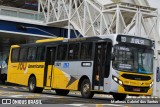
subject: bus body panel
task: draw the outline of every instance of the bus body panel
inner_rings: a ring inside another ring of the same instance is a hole
[[[17,63],[13,63],[9,64],[11,66],[9,67],[8,68],[8,76],[7,80],[8,82],[12,82],[18,84],[28,86],[28,81],[31,74],[35,75],[37,81],[36,84],[39,87],[43,87],[43,82],[44,66],[44,62],[21,62]]]
[[[28,67],[27,65],[28,69],[27,71],[27,68],[24,72],[24,75],[26,73],[27,74],[25,80],[26,87],[28,84],[29,77],[33,74],[34,76],[35,74],[36,79],[36,83],[37,87],[43,87],[43,81],[44,75],[43,77],[44,73],[44,69],[45,63],[43,62],[28,62]]]
[[[53,81],[54,81],[53,83],[54,88],[59,88],[66,89],[77,90],[78,88],[78,82],[81,77],[85,75],[88,77],[92,85],[92,75],[93,65],[93,61],[64,61],[66,62],[62,61],[56,61],[55,63],[55,67]],[[54,85],[55,82],[56,85]],[[87,64],[89,65],[86,65]]]
[[[103,91],[108,93],[111,92],[111,88],[113,87],[112,83],[111,74],[108,78],[104,78],[104,87]],[[116,89],[115,87],[114,89]]]
[[[54,72],[53,70],[54,74],[53,76],[52,74],[52,79],[53,77],[52,82],[53,80],[52,84],[52,88],[55,89],[62,89],[73,90],[77,90],[78,82],[80,80],[73,78],[75,77],[72,77],[68,74],[56,67],[54,67]]]

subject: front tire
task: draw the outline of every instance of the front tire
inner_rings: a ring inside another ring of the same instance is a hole
[[[55,89],[56,94],[60,95],[65,96],[69,93],[69,90],[56,89],[56,91]]]
[[[81,85],[81,93],[82,97],[87,98],[92,98],[94,95],[94,93],[90,91],[91,89],[91,85],[89,80],[88,79],[84,79]]]
[[[126,100],[125,99],[127,95],[125,94],[118,93],[114,93],[112,94],[115,101],[119,100],[120,101]]]

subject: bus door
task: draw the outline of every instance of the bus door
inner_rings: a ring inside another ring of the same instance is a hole
[[[108,45],[111,43],[107,42],[99,42],[101,43],[96,43],[95,46],[95,52],[94,63],[93,78],[93,82],[94,90],[103,90],[104,84],[104,78],[108,77],[109,75],[109,70],[108,72],[110,64],[109,65],[108,61],[109,63],[110,53],[112,53],[107,50],[112,48],[111,47],[112,46]],[[110,47],[110,48],[108,48],[106,47]]]
[[[47,47],[47,50],[45,62],[45,66],[44,81],[44,86],[49,87],[51,87],[52,81],[53,80],[52,77],[54,71],[53,67],[54,69],[54,65],[56,54],[56,47]]]

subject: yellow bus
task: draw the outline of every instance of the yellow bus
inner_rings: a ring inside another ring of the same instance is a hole
[[[153,58],[152,41],[148,39],[138,37],[130,35],[111,34],[109,35],[94,37],[90,37],[70,39],[59,38],[51,39],[39,40],[35,43],[27,44],[15,45],[11,46],[9,59],[8,64],[8,69],[7,82],[28,86],[30,92],[37,92],[39,93],[43,91],[43,89],[48,89],[55,90],[56,93],[60,95],[67,95],[70,90],[76,90],[81,91],[82,97],[87,98],[92,98],[95,93],[102,93],[111,94],[115,100],[125,100],[127,95],[152,95],[153,77]]]

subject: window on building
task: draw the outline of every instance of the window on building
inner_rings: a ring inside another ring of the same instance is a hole
[[[79,43],[75,43],[77,44],[70,44],[69,47],[68,55],[68,59],[72,59],[70,60],[75,59],[79,59],[79,47],[80,47]]]
[[[20,50],[20,54],[19,61],[26,61],[27,58],[28,48],[21,48]]]
[[[29,61],[35,61],[36,57],[36,49],[38,48],[34,47],[31,47],[30,49],[29,47],[27,59]]]
[[[58,48],[58,52],[57,59],[60,60],[66,60],[67,52],[67,45],[59,45]]]
[[[18,62],[18,60],[20,48],[14,48],[12,49],[11,60],[13,62]]]
[[[80,59],[91,59],[92,57],[92,43],[88,42],[90,43],[82,43],[81,46],[81,50]]]

